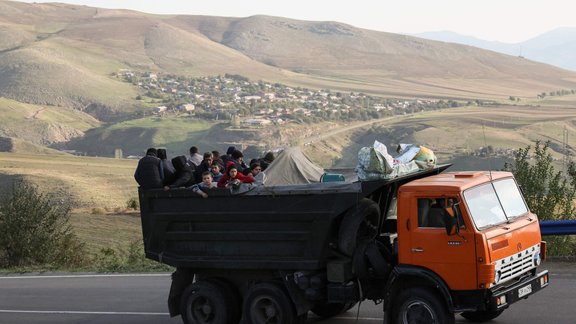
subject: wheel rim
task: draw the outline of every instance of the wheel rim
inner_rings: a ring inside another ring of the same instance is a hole
[[[193,319],[198,323],[203,323],[207,324],[211,323],[215,316],[214,310],[214,306],[208,298],[198,296],[192,300],[190,309],[191,313],[190,314]]]
[[[276,324],[283,323],[282,311],[279,305],[271,298],[267,296],[261,296],[253,301],[251,308],[252,308],[252,313],[255,323],[265,323]]]
[[[403,324],[433,324],[438,323],[437,319],[434,312],[429,305],[420,301],[415,301],[406,306],[406,310],[403,315]]]

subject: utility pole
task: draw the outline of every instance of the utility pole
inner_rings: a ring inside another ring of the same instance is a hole
[[[563,131],[563,140],[562,144],[563,152],[563,165],[564,173],[567,174],[568,170],[569,157],[568,146],[568,132],[566,126],[564,126]]]
[[[562,161],[563,166],[564,164],[564,173],[567,174],[568,172],[568,163],[570,159],[570,152],[568,152],[568,128],[567,130],[565,125],[564,127],[564,131],[562,133],[562,148],[564,155]]]

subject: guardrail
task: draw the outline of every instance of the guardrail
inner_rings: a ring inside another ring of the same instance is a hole
[[[576,235],[576,220],[562,220],[560,221],[540,221],[540,228],[542,236],[551,235]]]

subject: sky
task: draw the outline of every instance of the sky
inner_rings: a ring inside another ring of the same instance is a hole
[[[20,0],[20,2],[60,2],[84,5],[93,7],[130,9],[150,13],[203,15],[233,17],[245,17],[259,14],[314,21],[336,21],[367,29],[395,33],[414,33],[440,31],[448,31],[485,40],[512,43],[521,42],[560,27],[576,27],[573,8],[573,0],[386,0],[286,0],[282,1],[276,0],[64,0],[56,1]]]

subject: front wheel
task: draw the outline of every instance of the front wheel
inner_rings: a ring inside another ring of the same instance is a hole
[[[504,309],[499,309],[501,310],[489,311],[483,311],[465,312],[461,313],[461,316],[472,322],[482,323],[485,322],[489,321],[495,318],[496,318],[503,313]]]
[[[393,316],[393,324],[454,324],[455,320],[454,314],[449,312],[442,301],[431,290],[420,288],[413,288],[402,291],[398,299],[396,310]]]

